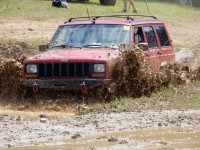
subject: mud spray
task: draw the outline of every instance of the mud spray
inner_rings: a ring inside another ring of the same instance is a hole
[[[162,67],[159,72],[154,70],[150,68],[148,64],[145,60],[143,51],[137,47],[133,48],[125,49],[120,48],[120,52],[119,57],[113,60],[113,81],[110,85],[110,87],[107,91],[102,88],[96,88],[83,95],[78,92],[73,92],[53,90],[40,90],[35,94],[32,90],[32,88],[28,88],[20,85],[19,82],[21,75],[22,64],[25,59],[30,56],[39,53],[38,48],[36,47],[32,47],[27,44],[23,42],[19,42],[15,43],[0,43],[0,95],[0,99],[1,105],[10,109],[17,110],[29,110],[31,111],[46,110],[74,112],[72,105],[76,105],[82,102],[93,101],[97,101],[96,95],[100,92],[100,97],[109,101],[113,97],[122,97],[124,96],[129,97],[133,97],[150,96],[150,94],[170,85],[185,84],[193,81],[197,79],[200,75],[200,67],[192,71],[190,70],[189,66],[184,66],[177,63],[173,64],[169,63]]]
[[[134,48],[125,50],[122,49],[121,52],[122,58],[118,57],[118,58],[114,60],[114,65],[113,76],[115,84],[117,89],[117,93],[122,95],[126,95],[131,97],[135,97],[148,96],[153,92],[159,91],[162,87],[166,87],[170,85],[185,84],[193,81],[199,77],[200,68],[199,70],[199,68],[195,70],[191,71],[188,65],[185,66],[177,63],[171,64],[173,63],[167,63],[163,66],[161,67],[159,71],[154,70],[150,68],[150,67],[144,58],[144,54],[143,50],[142,50],[137,47]]]

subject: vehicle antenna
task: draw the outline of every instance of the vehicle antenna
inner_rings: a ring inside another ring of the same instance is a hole
[[[149,14],[150,14],[148,6],[147,1],[145,0],[147,9]]]
[[[88,0],[85,0],[87,10],[88,18],[90,21],[89,12],[87,6],[87,2],[86,1]]]

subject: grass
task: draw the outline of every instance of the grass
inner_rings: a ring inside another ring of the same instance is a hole
[[[194,94],[196,95],[191,95],[189,98],[189,103],[196,105],[199,105],[200,103],[200,94]]]
[[[110,102],[110,107],[113,108],[119,108],[121,104],[121,103],[118,98],[114,98],[114,100]]]
[[[100,5],[99,0],[91,0],[86,2],[82,2],[73,0],[69,3],[69,9],[63,8],[58,8],[52,7],[52,0],[19,0],[21,1],[15,0],[0,0],[0,18],[8,18],[12,19],[15,18],[27,20],[38,21],[45,21],[48,25],[48,20],[53,20],[57,21],[60,20],[67,21],[69,18],[83,16],[88,16],[88,11],[90,16],[101,15],[123,15],[121,14],[129,15],[127,14],[133,15],[131,6],[127,13],[121,13],[123,6],[123,0],[117,0],[116,5],[114,6],[106,6]],[[137,14],[156,16],[160,20],[166,23],[167,26],[168,24],[172,25],[178,23],[178,24],[194,20],[195,17],[200,16],[200,8],[192,8],[189,6],[181,6],[174,3],[170,3],[162,2],[154,0],[149,0],[147,4],[150,14],[148,12],[147,7],[144,1],[139,0],[135,0],[135,4],[139,13]],[[42,40],[34,41],[28,41],[34,44],[32,45],[37,45],[43,42]],[[0,41],[16,41],[13,39],[0,39]],[[175,43],[174,47],[184,47],[177,43]],[[1,27],[0,28],[2,31]]]
[[[154,93],[152,93],[150,97],[160,97],[161,96],[166,97],[170,96],[168,97],[173,96],[176,94],[176,88],[175,87],[173,88],[165,88],[158,91]]]
[[[198,88],[200,84],[200,81],[195,81],[195,82],[187,84],[188,85],[179,85],[175,87],[163,89],[157,92],[153,93],[152,93],[150,97],[143,96],[139,98],[130,98],[128,97],[114,98],[114,100],[108,103],[105,102],[101,103],[90,104],[91,111],[98,111],[96,112],[102,111],[106,112],[107,111],[116,111],[121,112],[119,111],[128,112],[132,111],[149,110],[169,110],[176,109],[180,110],[185,109],[200,109],[200,88]]]
[[[118,0],[115,6],[104,6],[100,5],[99,0],[91,0],[88,2],[81,2],[75,1],[69,2],[69,9],[61,8],[55,8],[51,6],[52,1],[40,0],[19,0],[21,1],[15,0],[0,0],[0,17],[14,17],[42,21],[40,20],[55,19],[62,19],[66,18],[67,19],[72,17],[83,16],[87,16],[87,10],[90,15],[117,15],[122,14],[121,12],[123,8],[123,0]],[[160,2],[154,0],[148,1],[148,6],[150,14],[148,12],[146,5],[143,1],[135,0],[135,4],[138,10],[139,14],[147,15],[153,15],[164,21],[175,21],[189,20],[200,14],[200,8],[192,8],[189,6],[180,6],[174,3],[170,3]],[[128,12],[123,14],[133,14],[131,7]]]

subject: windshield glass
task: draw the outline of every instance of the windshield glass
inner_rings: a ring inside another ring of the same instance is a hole
[[[101,47],[105,47],[118,48],[120,44],[130,44],[131,40],[131,27],[128,25],[110,25],[106,24],[102,25],[92,24],[82,25],[64,26],[60,26],[57,30],[52,39],[51,44],[51,48],[57,48],[61,47],[65,48],[78,47],[82,48],[91,47],[97,47],[95,48]]]

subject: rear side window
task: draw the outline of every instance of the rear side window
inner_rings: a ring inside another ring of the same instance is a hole
[[[147,39],[149,47],[150,48],[158,47],[156,39],[153,28],[150,26],[145,26],[144,29]]]
[[[159,26],[155,26],[155,28],[159,38],[161,46],[163,47],[166,46],[170,46],[169,39],[168,37],[165,29],[164,26],[160,25]]]

